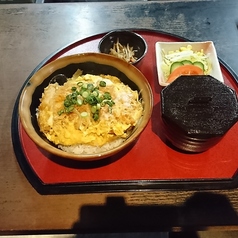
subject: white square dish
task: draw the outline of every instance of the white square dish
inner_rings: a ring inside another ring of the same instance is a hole
[[[214,45],[212,41],[206,41],[204,42],[156,42],[155,46],[156,56],[156,62],[158,77],[159,84],[162,86],[166,86],[170,84],[166,82],[166,81],[170,73],[170,69],[171,65],[173,62],[166,60],[165,61],[165,56],[171,53],[171,52],[175,52],[178,51],[181,47],[185,47],[191,46],[193,52],[203,52],[206,57],[207,61],[210,66],[210,68],[207,74],[211,75],[212,76],[218,80],[222,82],[224,82],[224,80],[221,71],[219,62],[217,56],[216,50]],[[183,59],[186,60],[186,58]],[[185,57],[187,56],[182,56]]]

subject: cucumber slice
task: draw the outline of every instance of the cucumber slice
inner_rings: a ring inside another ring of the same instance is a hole
[[[182,60],[184,61],[181,61],[183,65],[192,65],[193,63],[191,61],[187,60]]]
[[[170,68],[170,72],[171,74],[174,70],[183,65],[183,63],[181,62],[176,62],[172,63],[172,64]]]
[[[198,61],[197,61],[193,63],[193,65],[198,67],[202,69],[204,72],[204,67],[203,63],[202,63]]]

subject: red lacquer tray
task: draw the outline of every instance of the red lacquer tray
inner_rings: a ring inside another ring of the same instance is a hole
[[[18,117],[18,98],[13,112],[12,127],[12,139],[15,152],[18,161],[24,173],[34,188],[41,194],[52,194],[94,192],[115,191],[138,190],[175,189],[225,189],[237,187],[238,183],[237,166],[238,168],[238,147],[236,143],[238,131],[238,123],[234,125],[219,143],[208,151],[198,154],[184,153],[177,150],[166,144],[161,135],[159,123],[160,107],[160,96],[161,88],[158,83],[155,56],[155,43],[158,41],[188,41],[180,37],[162,32],[147,30],[134,30],[145,38],[148,45],[148,53],[138,67],[147,78],[153,90],[154,102],[154,106],[151,120],[137,142],[126,151],[113,157],[98,161],[88,162],[80,162],[67,160],[50,155],[36,146],[27,135],[22,127]],[[53,60],[66,55],[85,52],[98,52],[98,42],[105,33],[103,33],[73,43],[59,50],[40,63],[28,78],[23,86],[27,83],[32,74],[44,65]],[[220,59],[221,70],[226,84],[238,91],[237,77],[231,69]]]

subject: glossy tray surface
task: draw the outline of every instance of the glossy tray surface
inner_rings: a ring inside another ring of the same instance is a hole
[[[237,183],[238,147],[235,143],[238,131],[238,124],[235,124],[218,144],[206,152],[195,154],[180,152],[168,144],[164,138],[160,125],[161,121],[160,114],[160,93],[162,88],[158,83],[155,53],[155,43],[158,41],[186,41],[177,36],[155,31],[143,30],[134,30],[144,37],[148,45],[148,51],[146,56],[137,67],[138,67],[148,80],[153,90],[154,102],[154,106],[151,120],[137,142],[127,150],[115,156],[100,161],[88,162],[82,162],[66,160],[48,154],[40,149],[32,142],[23,129],[19,120],[17,111],[18,101],[17,99],[13,113],[12,130],[13,145],[17,159],[23,171],[30,182],[39,193],[46,194],[69,193],[95,192],[146,189],[205,189],[209,188],[220,189],[237,187]],[[32,73],[37,70],[45,64],[57,58],[67,55],[86,52],[98,52],[98,43],[105,33],[103,33],[73,43],[58,51],[43,61]],[[221,70],[226,84],[238,91],[237,78],[233,72],[225,63],[220,60]]]

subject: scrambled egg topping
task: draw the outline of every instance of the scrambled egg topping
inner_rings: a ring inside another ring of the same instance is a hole
[[[108,75],[94,75],[88,74],[82,75],[82,71],[78,70],[64,85],[60,86],[58,83],[50,84],[45,89],[40,100],[41,102],[37,110],[37,118],[40,129],[50,141],[57,145],[62,145],[66,146],[82,144],[97,146],[101,146],[118,138],[126,138],[141,117],[143,112],[143,107],[137,91],[133,91],[129,86],[122,83],[117,77]],[[98,89],[99,96],[108,93],[111,97],[111,104],[100,105],[97,109],[98,113],[96,120],[93,116],[92,106],[87,103],[76,103],[71,111],[65,112],[64,102],[68,95],[72,94],[72,89],[84,84],[91,85]],[[104,82],[105,86],[99,86],[100,82]]]

